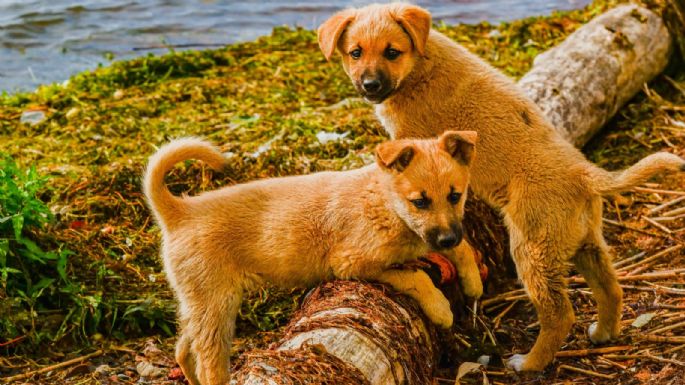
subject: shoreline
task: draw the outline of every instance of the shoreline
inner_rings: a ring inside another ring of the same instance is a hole
[[[316,26],[313,21],[302,27],[297,24],[276,24],[268,31],[261,27],[252,27],[249,33],[235,35],[227,34],[227,39],[222,39],[217,31],[206,31],[207,37],[201,33],[196,36],[191,31],[187,31],[190,37],[179,36],[171,38],[169,44],[165,41],[167,33],[161,31],[159,36],[150,36],[135,42],[127,45],[115,41],[94,43],[92,48],[63,46],[60,53],[42,46],[30,47],[25,52],[19,52],[14,49],[6,49],[7,57],[16,62],[4,69],[7,78],[25,78],[24,84],[15,84],[13,79],[7,89],[0,89],[0,93],[14,94],[24,92],[35,92],[38,87],[62,83],[79,73],[92,71],[102,66],[109,66],[115,61],[130,60],[150,54],[161,57],[169,47],[174,50],[196,49],[203,46],[221,47],[244,43],[270,36],[274,28],[287,27],[293,29],[302,28],[314,30]],[[455,20],[464,19],[461,25],[474,26],[481,24],[498,25],[528,18],[544,18],[559,13],[578,11],[583,8],[569,9],[570,3],[557,4],[562,10],[548,10],[549,6],[534,6],[530,8],[547,11],[518,19],[506,18],[502,20],[488,20],[474,21],[472,16],[467,16],[470,5],[450,6],[428,3],[433,8],[440,14],[433,22],[437,25],[455,25]],[[56,65],[74,69],[66,79],[50,81],[51,77],[45,78],[41,75],[41,71],[50,73],[54,70],[42,63],[46,59],[54,61]],[[453,12],[446,12],[451,6],[461,10],[454,17]],[[580,6],[589,0],[578,0]],[[108,45],[114,46],[111,50],[107,49]],[[514,13],[524,13],[521,9]],[[33,85],[35,89],[25,89]],[[20,42],[12,42],[13,46]],[[88,62],[87,66],[81,65]],[[172,30],[172,26],[167,27]]]

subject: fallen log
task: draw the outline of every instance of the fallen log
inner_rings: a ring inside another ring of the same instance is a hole
[[[536,102],[556,129],[568,140],[578,146],[582,146],[603,127],[608,120],[649,81],[664,70],[669,61],[672,45],[670,34],[661,18],[651,10],[633,5],[624,5],[615,8],[597,17],[575,32],[559,45],[537,56],[531,69],[518,83],[528,96]]]
[[[433,327],[425,323],[412,300],[389,296],[388,291],[375,285],[337,281],[320,286],[307,299],[301,310],[295,314],[281,341],[267,351],[248,353],[245,363],[236,373],[232,382],[236,384],[376,384],[427,384],[436,362],[436,351]],[[520,80],[519,85],[540,107],[563,136],[578,146],[585,144],[642,86],[665,68],[672,50],[671,38],[661,18],[649,9],[633,5],[623,5],[606,12],[579,29],[558,46],[540,55],[535,61],[532,70]],[[489,258],[491,271],[498,272],[508,259],[506,233],[497,215],[475,198],[467,206],[465,229],[472,244]],[[305,360],[310,370],[302,370]],[[366,302],[382,305],[369,307]],[[355,377],[342,377],[339,373]]]
[[[347,385],[367,384],[372,385],[399,384],[427,384],[431,382],[437,351],[434,327],[426,321],[415,302],[406,297],[395,294],[388,288],[381,285],[348,281],[334,281],[320,286],[310,292],[286,329],[283,338],[271,350],[249,352],[243,368],[234,374],[234,383],[247,385],[266,384],[272,385],[301,383]]]

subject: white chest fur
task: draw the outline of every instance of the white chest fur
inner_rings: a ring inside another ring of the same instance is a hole
[[[395,139],[396,129],[391,118],[388,115],[387,107],[383,104],[376,104],[375,109],[376,115],[384,129],[389,134],[392,139]]]

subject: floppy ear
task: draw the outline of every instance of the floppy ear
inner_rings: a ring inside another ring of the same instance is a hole
[[[335,14],[323,23],[318,29],[318,43],[327,60],[330,60],[335,50],[341,36],[345,29],[355,17],[356,10],[352,9],[346,9]]]
[[[431,27],[431,14],[426,10],[420,7],[414,5],[402,4],[398,10],[395,13],[394,17],[396,21],[409,35],[415,48],[422,57],[425,53],[425,47]]]
[[[475,145],[477,141],[477,133],[474,131],[446,131],[439,137],[439,148],[450,154],[455,160],[464,165],[469,165],[475,154]]]
[[[388,141],[379,145],[376,150],[376,161],[381,168],[401,172],[407,168],[413,158],[415,150],[414,150],[413,146],[405,141]]]

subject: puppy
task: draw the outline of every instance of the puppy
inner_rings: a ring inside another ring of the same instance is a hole
[[[666,170],[683,170],[685,161],[672,153],[651,154],[623,172],[608,172],[588,162],[580,151],[563,139],[545,119],[538,107],[521,92],[512,81],[479,58],[440,33],[430,29],[432,16],[425,10],[414,5],[395,3],[340,11],[322,24],[318,31],[319,46],[329,60],[336,50],[340,52],[344,69],[360,94],[375,105],[378,118],[392,138],[432,137],[455,127],[477,131],[479,136],[478,155],[471,167],[472,190],[491,205],[501,210],[510,235],[510,248],[520,278],[537,310],[541,328],[540,335],[528,355],[513,355],[507,364],[518,371],[539,371],[552,361],[574,322],[574,313],[566,292],[565,277],[571,265],[584,275],[598,304],[599,320],[589,327],[588,335],[595,344],[619,337],[622,296],[602,232],[602,196],[619,193],[645,181],[654,174]]]
[[[176,358],[186,376],[192,384],[214,385],[227,383],[229,379],[229,356],[236,316],[244,293],[267,281],[282,287],[307,286],[329,279],[366,279],[386,283],[418,301],[426,315],[442,328],[451,326],[453,318],[448,301],[423,271],[399,270],[390,266],[414,260],[432,250],[439,251],[455,263],[465,294],[476,298],[483,293],[477,264],[468,245],[458,246],[462,238],[461,222],[469,178],[469,165],[474,155],[475,133],[447,131],[437,140],[400,140],[383,143],[376,149],[376,163],[360,169],[342,172],[324,172],[303,176],[269,179],[233,186],[191,197],[174,197],[164,185],[164,175],[174,164],[189,159],[199,159],[218,170],[225,162],[219,151],[206,142],[191,138],[177,140],[161,148],[150,160],[144,179],[144,192],[162,233],[162,258],[168,279],[178,298],[181,334],[177,343]]]

